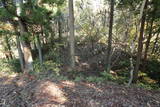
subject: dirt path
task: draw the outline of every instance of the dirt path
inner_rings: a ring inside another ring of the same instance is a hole
[[[42,80],[27,80],[17,77],[19,76],[6,77],[8,76],[4,76],[0,77],[0,107],[160,107],[160,91],[144,90],[145,89],[136,88],[132,88],[121,86],[114,84],[98,84],[79,82],[66,81],[46,80],[48,79]]]

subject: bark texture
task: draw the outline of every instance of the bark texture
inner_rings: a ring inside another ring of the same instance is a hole
[[[69,0],[69,28],[70,32],[69,30],[70,34],[69,36],[70,36],[69,42],[70,44],[70,50],[71,62],[70,60],[71,63],[70,64],[71,68],[75,68],[75,46],[74,33],[74,13],[73,4],[73,0]]]
[[[28,71],[32,71],[33,69],[33,63],[32,65],[33,61],[31,50],[30,44],[28,40],[26,39],[29,38],[25,36],[28,36],[28,30],[26,24],[22,21],[24,20],[20,19],[18,21],[20,28],[20,32],[22,40],[22,44],[24,56],[24,60],[25,64],[24,70],[28,72]]]
[[[147,4],[148,0],[144,0],[143,4],[144,2],[144,9],[142,9],[141,14],[142,12],[141,16],[142,14],[141,21],[140,30],[139,34],[138,45],[138,49],[136,61],[135,69],[133,75],[133,83],[136,83],[138,78],[138,74],[139,68],[141,61],[143,46],[143,37],[145,24],[146,16],[146,12],[145,11],[147,8]]]
[[[107,55],[106,64],[107,62],[106,66],[107,72],[110,72],[111,66],[111,61],[112,47],[112,35],[113,23],[114,9],[114,0],[111,0],[110,5],[111,6],[110,9],[110,16],[109,29],[108,42],[108,48]]]

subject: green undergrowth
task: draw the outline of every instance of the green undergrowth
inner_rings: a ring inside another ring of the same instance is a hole
[[[85,81],[89,82],[102,83],[108,81],[114,81],[117,79],[115,77],[110,74],[106,72],[102,72],[100,76],[87,76],[80,74],[80,75],[75,77],[74,81]]]
[[[62,68],[62,64],[56,61],[50,60],[43,62],[43,64],[40,64],[38,60],[35,60],[33,64],[34,66],[34,71],[29,72],[30,75],[34,75],[36,77],[40,80],[45,79],[65,80],[69,80],[77,82],[88,82],[99,83],[114,82],[118,84],[125,85],[128,83],[130,75],[130,69],[126,66],[129,66],[128,62],[121,62],[121,65],[125,66],[121,69],[116,70],[118,71],[114,71],[118,75],[114,75],[106,72],[99,72],[99,75],[94,74],[96,75],[84,74],[83,72],[75,71],[63,71]],[[160,89],[160,85],[158,83],[158,77],[157,77],[159,73],[159,65],[158,65],[159,63],[152,61],[154,62],[150,62],[147,67],[148,67],[148,72],[139,72],[139,78],[137,83],[136,86],[141,88],[150,89]],[[13,60],[9,60],[9,61],[4,60],[0,60],[0,72],[8,72],[6,73],[20,72],[20,66],[18,58]],[[158,73],[157,75],[152,75],[156,73]],[[154,76],[156,77],[153,77]]]
[[[31,72],[31,74],[36,76],[39,78],[37,79],[52,78],[63,78],[61,77],[60,76],[60,68],[61,64],[54,62],[51,60],[49,60],[42,63],[44,64],[40,64],[38,60],[33,63],[34,67],[34,72]]]
[[[18,59],[7,60],[5,59],[0,59],[0,72],[11,73],[20,72],[20,64]]]

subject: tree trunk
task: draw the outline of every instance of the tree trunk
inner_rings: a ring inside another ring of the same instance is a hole
[[[68,2],[69,6],[69,23],[70,37],[70,42],[69,40],[70,46],[70,51],[71,61],[70,65],[72,69],[75,68],[75,46],[74,33],[74,13],[73,4],[73,0],[69,0],[69,4]]]
[[[159,37],[159,31],[156,36],[156,38],[153,46],[152,53],[152,55],[155,51],[156,45],[158,41]]]
[[[110,5],[111,6],[110,9],[110,16],[109,29],[108,42],[108,48],[107,55],[106,64],[107,62],[106,66],[107,72],[110,72],[111,66],[111,61],[112,47],[112,35],[113,23],[114,9],[114,0],[111,0]]]
[[[150,45],[150,41],[152,37],[152,33],[153,27],[154,18],[152,18],[150,24],[149,30],[149,34],[147,38],[147,40],[145,46],[144,56],[144,60],[142,68],[142,71],[146,72],[144,71],[146,71],[147,61],[148,50]],[[147,28],[149,26],[149,22],[148,24]],[[147,33],[146,32],[146,34],[147,34]]]
[[[13,59],[11,47],[9,41],[8,35],[6,35],[5,38],[5,40],[7,48],[7,55],[8,53],[7,57],[8,55],[8,59]]]
[[[107,15],[106,17],[107,13],[107,10],[105,8],[104,13],[104,18],[102,22],[103,22],[103,28],[107,27],[106,26],[106,19]]]
[[[37,49],[36,42],[34,39],[33,44],[33,49],[36,50]]]
[[[29,41],[27,40],[25,36],[28,34],[28,30],[26,24],[21,20],[23,19],[19,19],[18,21],[20,28],[21,39],[22,38],[23,38],[22,41],[23,52],[24,54],[25,68],[24,70],[28,72],[29,71],[33,71],[33,63],[32,65],[33,61],[31,50]]]
[[[36,40],[38,52],[39,56],[40,64],[42,65],[43,64],[43,60],[42,51],[41,44],[40,40],[39,35],[36,35]]]
[[[146,42],[146,46],[144,56],[144,61],[148,60],[147,59],[147,55],[150,43],[150,42],[152,35],[152,31],[154,19],[152,19],[150,25],[149,35]]]
[[[147,5],[148,0],[144,0],[145,5],[144,3],[144,9],[142,14],[141,21],[140,30],[139,34],[138,47],[138,51],[136,61],[135,69],[133,75],[133,82],[136,83],[138,78],[138,73],[141,60],[142,53],[143,47],[143,38],[145,23],[146,17],[146,13],[144,11],[145,9],[146,11]]]
[[[61,42],[62,38],[62,34],[61,23],[60,18],[58,21],[58,28],[59,38],[59,42]]]
[[[24,1],[20,0],[16,3],[16,12],[19,17],[18,19],[18,23],[20,28],[20,33],[22,40],[21,42],[22,44],[24,56],[24,60],[25,64],[24,69],[25,72],[32,71],[33,71],[33,63],[32,65],[33,61],[31,50],[30,43],[28,39],[28,30],[27,26],[24,21],[23,21],[21,17],[22,9],[23,2]]]
[[[20,65],[21,65],[21,70],[23,73],[24,69],[24,64],[25,66],[24,61],[24,57],[21,47],[20,39],[19,36],[20,38],[20,33],[16,30],[17,28],[17,26],[15,25],[16,24],[11,22],[13,26],[14,30],[14,31],[16,34],[16,40],[18,52]]]
[[[58,5],[58,29],[59,39],[59,43],[61,43],[62,37],[62,22],[61,24],[62,15],[60,7]]]
[[[42,40],[42,47],[46,45],[48,43],[46,34],[44,33],[44,29],[42,25],[41,26],[41,34],[43,39]]]
[[[19,57],[19,59],[21,67],[21,70],[23,73],[24,69],[24,58],[23,53],[21,47],[19,36],[17,33],[16,38],[17,46]]]

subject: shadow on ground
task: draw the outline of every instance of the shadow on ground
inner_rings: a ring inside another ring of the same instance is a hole
[[[0,81],[0,107],[102,107],[100,106],[107,107],[126,107],[130,106],[135,107],[141,106],[146,107],[159,107],[160,105],[160,91],[146,90],[138,88],[134,88],[122,86],[113,83],[99,84],[89,83],[83,82],[61,81],[57,81],[53,79],[48,79],[38,80],[35,78],[30,78],[25,75],[21,75],[3,76],[1,74]]]

